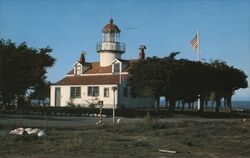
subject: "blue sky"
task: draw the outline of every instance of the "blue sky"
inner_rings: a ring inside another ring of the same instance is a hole
[[[126,53],[123,54],[123,58],[127,59],[138,58],[139,44],[147,45],[146,56],[157,56],[162,57],[167,55],[173,51],[181,51],[177,58],[186,58],[194,61],[196,57],[189,44],[198,29],[200,33],[200,37],[201,57],[208,61],[212,59],[217,59],[225,61],[230,65],[242,69],[250,77],[250,1],[246,0],[222,0],[218,1],[194,0],[142,0],[134,1],[130,0],[126,1],[118,0],[51,0],[0,0],[0,37],[6,39],[10,39],[18,44],[24,41],[31,47],[39,48],[49,46],[54,49],[52,54],[57,60],[55,66],[48,70],[48,79],[53,82],[60,80],[71,69],[73,64],[79,59],[79,55],[82,50],[87,51],[87,61],[99,61],[99,56],[96,50],[96,43],[101,40],[101,30],[108,22],[111,17],[121,30],[121,41],[126,43]],[[250,89],[249,88],[237,91],[233,99],[238,100],[250,100]]]

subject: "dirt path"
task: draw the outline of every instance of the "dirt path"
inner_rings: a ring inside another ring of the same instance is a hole
[[[54,116],[32,115],[11,115],[4,114],[0,115],[0,123],[1,125],[10,126],[14,126],[35,127],[41,127],[39,128],[46,127],[62,128],[73,127],[80,127],[88,125],[94,125],[99,119],[99,117],[84,117],[62,116]],[[239,120],[241,119],[212,119],[196,117],[183,117],[179,118],[161,118],[156,120],[160,122],[176,123],[188,121],[203,122],[216,122],[220,121],[227,122],[231,122],[237,120],[241,121]],[[145,119],[143,118],[125,118],[119,117],[122,123],[130,123],[141,122]],[[107,124],[112,123],[112,119],[113,118],[109,117],[107,118],[103,118],[103,122]]]

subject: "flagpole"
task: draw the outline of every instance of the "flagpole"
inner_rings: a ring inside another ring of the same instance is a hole
[[[199,30],[197,30],[195,37],[192,39],[190,43],[191,43],[191,47],[195,50],[194,51],[196,54],[197,59],[196,59],[198,63],[200,60],[200,43]],[[201,105],[200,100],[200,95],[198,92],[197,97],[197,108],[199,112],[200,109],[200,103]]]
[[[199,30],[197,30],[197,39],[198,43],[197,54],[197,61],[200,61],[200,39]],[[197,97],[197,108],[199,112],[200,109],[200,94],[198,94]]]

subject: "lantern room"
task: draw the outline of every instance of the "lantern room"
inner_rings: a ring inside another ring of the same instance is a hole
[[[108,66],[112,64],[113,60],[122,58],[121,57],[121,54],[125,52],[125,44],[120,42],[120,32],[121,32],[117,25],[116,26],[113,22],[113,19],[110,19],[109,23],[107,25],[106,24],[102,30],[102,38],[101,42],[97,43],[97,51],[100,55],[100,66],[103,67]]]

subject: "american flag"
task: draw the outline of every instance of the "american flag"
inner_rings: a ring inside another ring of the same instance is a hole
[[[197,49],[199,44],[198,41],[198,36],[197,33],[193,39],[192,39],[190,43],[192,48]]]

